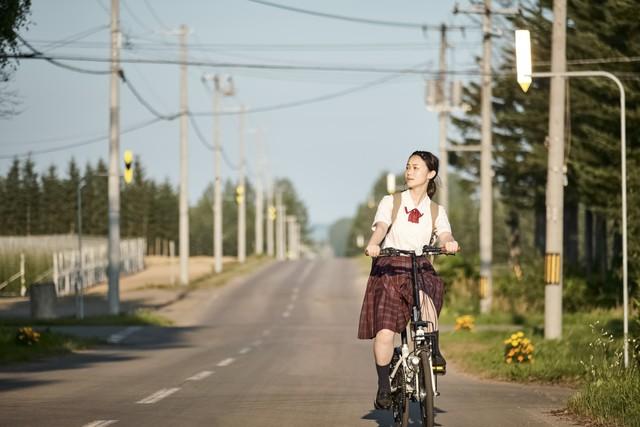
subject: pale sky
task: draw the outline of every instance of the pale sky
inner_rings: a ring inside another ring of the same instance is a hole
[[[246,115],[249,171],[254,174],[258,171],[255,129],[262,128],[272,176],[290,178],[308,208],[312,225],[328,224],[340,218],[353,215],[357,204],[366,199],[374,181],[383,170],[401,171],[409,153],[417,149],[438,150],[437,114],[426,110],[424,100],[424,82],[428,75],[410,74],[332,99],[284,109]],[[122,58],[178,59],[177,37],[166,33],[184,23],[191,29],[189,59],[211,62],[323,66],[392,70],[412,68],[421,63],[434,72],[438,69],[439,32],[408,28],[369,25],[307,15],[240,0],[190,1],[148,0],[121,0],[121,21],[125,39]],[[21,100],[21,114],[0,121],[0,157],[58,147],[107,135],[109,76],[81,74],[56,67],[43,60],[22,60],[9,89],[17,90]],[[238,95],[223,101],[224,108],[236,108],[240,102],[253,109],[314,98],[350,89],[390,76],[390,72],[304,71],[189,66],[188,95],[191,112],[212,112],[211,92],[200,81],[203,72],[232,74]],[[52,55],[109,58],[109,0],[32,1],[32,25],[22,35],[38,49]],[[342,0],[312,1],[272,0],[277,3],[315,11],[376,20],[476,26],[480,24],[466,16],[452,14],[454,1],[418,0],[389,1],[373,0]],[[179,177],[179,120],[155,124],[121,136],[121,152],[128,148],[140,157],[149,175],[159,181],[167,177],[177,186]],[[124,74],[150,104],[165,115],[179,110],[179,66],[173,65],[123,63]],[[213,153],[202,145],[190,125],[189,130],[189,198],[193,204],[213,178]],[[452,47],[446,57],[450,70],[478,70],[475,58],[480,53],[481,33],[472,29],[463,35],[457,30],[448,33]],[[108,142],[106,138],[89,145],[32,156],[41,171],[55,162],[63,174],[71,155],[83,165],[108,156]],[[154,118],[122,84],[121,89],[121,129]],[[238,116],[221,117],[223,149],[232,163],[238,163]],[[212,139],[212,117],[197,117],[197,121],[209,145]],[[66,64],[105,71],[109,64],[101,62],[62,61]],[[47,46],[47,42],[62,40],[85,31],[96,33],[62,46]],[[12,159],[0,159],[0,172],[5,176]],[[224,163],[222,173],[225,179],[237,174]]]

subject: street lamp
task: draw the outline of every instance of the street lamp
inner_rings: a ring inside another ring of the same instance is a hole
[[[518,82],[526,93],[532,78],[571,77],[605,77],[615,82],[619,89],[620,95],[620,114],[621,168],[622,213],[621,215],[622,227],[623,274],[623,312],[624,350],[624,366],[628,367],[629,358],[628,351],[628,265],[627,232],[627,201],[626,178],[626,123],[625,90],[621,82],[614,74],[603,71],[576,71],[556,73],[546,72],[532,72],[531,63],[530,34],[528,30],[516,30],[516,61]]]

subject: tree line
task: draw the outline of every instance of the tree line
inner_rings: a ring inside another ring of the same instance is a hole
[[[581,303],[614,304],[621,302],[621,183],[619,90],[614,83],[605,78],[567,79],[565,146],[566,172],[564,210],[564,248],[565,300],[576,307]],[[499,52],[493,66],[492,128],[493,132],[494,208],[494,272],[497,288],[512,289],[514,283],[536,280],[542,283],[542,256],[545,250],[546,208],[545,204],[548,148],[549,79],[535,79],[525,95],[516,83],[513,32],[507,31],[504,40],[494,39]],[[626,59],[640,58],[638,3],[633,1],[606,1],[568,0],[566,52],[569,70],[605,70],[617,75],[623,82],[626,91],[628,224],[630,283],[633,292],[637,291],[640,280],[640,179],[640,128],[633,125],[640,120],[640,62]],[[477,257],[477,229],[467,219],[477,222],[476,210],[479,203],[480,154],[472,152],[451,152],[449,158],[456,177],[452,183],[449,214],[457,239],[463,239],[464,257]],[[507,27],[531,30],[534,71],[549,71],[552,28],[552,0],[525,1],[522,14],[506,20]],[[463,100],[472,108],[469,112],[451,118],[458,135],[451,143],[476,146],[480,142],[481,86],[473,80],[464,87]],[[358,205],[345,251],[349,254],[361,253],[354,242],[357,235],[370,236],[370,226],[379,200],[385,194],[384,175],[373,184],[370,200]],[[528,297],[534,305],[543,300],[543,286],[535,286]],[[474,234],[469,236],[459,232],[461,223],[465,232]]]
[[[84,179],[82,191],[82,234],[97,236],[106,236],[108,231],[107,164],[100,158],[95,164],[87,163],[82,171],[74,159],[70,159],[65,171],[61,173],[55,165],[50,165],[44,173],[38,173],[34,162],[30,157],[22,161],[15,158],[5,176],[0,175],[0,235],[29,235],[72,234],[77,233],[77,190],[79,182]],[[179,196],[178,191],[167,179],[159,183],[147,176],[142,163],[138,157],[134,162],[132,184],[121,185],[120,225],[122,237],[144,237],[151,246],[157,240],[174,240],[178,249],[178,206]],[[212,255],[212,185],[204,191],[196,204],[190,208],[190,254],[195,255]],[[223,185],[223,250],[226,255],[235,255],[237,250],[237,204],[235,199],[236,187],[230,179]],[[302,231],[305,241],[309,233],[309,220],[306,207],[297,194],[291,181],[285,178],[276,180],[275,185],[283,191],[283,202],[289,215],[296,215],[302,226]],[[255,238],[255,189],[249,180],[246,186],[247,214],[247,252],[254,252]]]

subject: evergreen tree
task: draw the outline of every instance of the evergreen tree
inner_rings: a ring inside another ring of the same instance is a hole
[[[64,208],[62,212],[62,216],[64,219],[64,232],[72,234],[77,232],[77,187],[80,180],[80,172],[74,158],[72,157],[69,162],[67,170],[67,178],[63,184],[64,200]]]
[[[24,233],[24,229],[20,212],[20,204],[22,188],[21,177],[21,167],[20,162],[16,157],[13,161],[6,178],[5,183],[5,202],[2,207],[5,226],[3,230],[3,234],[8,235],[19,235]]]
[[[64,205],[63,184],[57,175],[57,170],[55,165],[51,165],[46,174],[41,177],[42,195],[41,203],[42,219],[42,228],[41,230],[43,234],[60,234],[66,232],[63,219]]]
[[[35,170],[35,165],[30,157],[24,161],[22,176],[21,208],[25,217],[24,222],[26,235],[37,234],[40,232],[40,203],[41,193],[38,176]]]

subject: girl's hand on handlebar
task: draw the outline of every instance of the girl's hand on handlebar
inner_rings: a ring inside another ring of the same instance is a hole
[[[380,252],[380,246],[378,245],[368,245],[365,249],[365,255],[373,257],[375,257],[379,256]]]
[[[460,249],[457,241],[453,240],[453,241],[446,242],[444,245],[444,250],[448,253],[455,253],[459,251]]]

